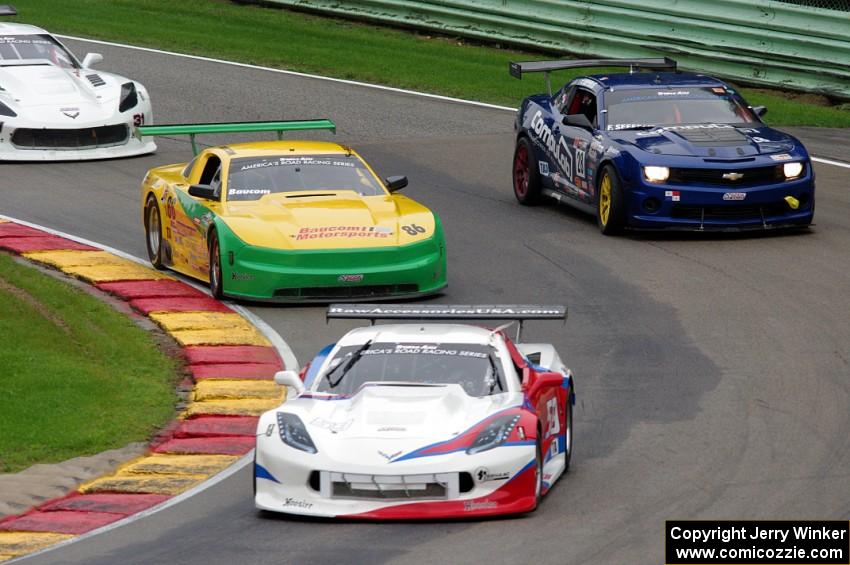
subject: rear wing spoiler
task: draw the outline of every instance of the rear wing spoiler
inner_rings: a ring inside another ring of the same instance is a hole
[[[336,124],[329,119],[314,119],[310,120],[270,121],[214,123],[178,124],[140,126],[136,126],[136,133],[141,136],[190,135],[193,152],[196,156],[198,152],[195,136],[199,134],[220,133],[241,133],[275,131],[278,135],[278,139],[282,139],[283,132],[288,131],[319,130],[329,130],[336,134]]]
[[[16,16],[18,13],[14,6],[7,4],[2,4],[0,7],[0,16]]]
[[[368,319],[372,325],[378,320],[500,320],[518,323],[517,341],[521,334],[523,322],[527,320],[567,320],[567,307],[563,305],[454,305],[432,304],[329,304],[325,319]]]
[[[522,78],[523,73],[544,72],[550,96],[552,92],[549,73],[558,70],[594,67],[628,67],[631,74],[641,69],[677,71],[677,61],[666,57],[661,58],[623,59],[558,60],[546,61],[509,62],[509,74],[518,79]]]

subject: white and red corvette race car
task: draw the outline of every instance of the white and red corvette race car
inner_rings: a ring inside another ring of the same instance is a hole
[[[574,378],[551,344],[513,343],[502,328],[491,329],[465,324],[436,323],[447,320],[495,320],[565,319],[565,307],[561,306],[330,305],[328,318],[420,319],[418,323],[375,325],[354,330],[320,352],[300,375],[291,370],[278,373],[275,381],[293,388],[299,393],[279,407],[263,414],[258,422],[254,472],[255,504],[259,509],[317,516],[380,519],[421,519],[518,513],[534,510],[551,485],[569,468],[573,443]]]
[[[102,159],[146,154],[157,150],[154,142],[136,135],[135,126],[153,123],[150,98],[144,86],[138,82],[115,74],[96,70],[91,67],[102,60],[101,54],[89,53],[81,62],[56,38],[43,29],[29,25],[0,22],[0,161],[37,161]],[[1,5],[0,16],[16,15],[16,11],[11,6]]]

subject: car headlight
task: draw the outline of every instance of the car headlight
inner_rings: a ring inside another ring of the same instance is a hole
[[[132,108],[138,104],[138,95],[134,83],[130,82],[122,84],[119,106],[119,111],[123,112]]]
[[[650,182],[659,183],[666,181],[669,177],[670,172],[668,167],[660,166],[645,166],[643,169],[646,180]]]
[[[510,435],[520,418],[520,414],[500,417],[494,420],[483,429],[465,452],[471,455],[492,449],[504,443]]]
[[[802,174],[805,165],[801,162],[791,162],[783,164],[783,172],[786,179],[792,179],[798,177]]]
[[[277,412],[277,420],[280,438],[286,444],[294,448],[313,454],[317,453],[317,449],[305,427],[301,419],[297,416],[293,414]]]
[[[18,116],[17,115],[11,108],[2,102],[0,102],[0,115],[14,117]]]

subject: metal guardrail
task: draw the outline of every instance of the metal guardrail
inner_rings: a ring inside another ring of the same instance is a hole
[[[846,0],[682,0],[673,3],[666,0],[348,0],[262,0],[267,3],[347,17],[371,20],[525,47],[592,57],[621,58],[672,56],[685,68],[718,75],[750,84],[810,91],[850,99],[850,22]]]

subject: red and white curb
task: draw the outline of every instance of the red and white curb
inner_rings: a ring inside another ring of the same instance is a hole
[[[14,559],[99,533],[163,508],[212,485],[250,462],[258,415],[285,400],[285,389],[274,384],[272,375],[285,366],[297,368],[295,357],[278,334],[246,309],[215,300],[195,286],[147,266],[144,261],[105,246],[0,215],[0,248],[80,279],[127,302],[136,311],[156,322],[181,345],[191,379],[192,393],[186,410],[151,442],[149,453],[119,467],[115,472],[84,483],[67,496],[45,502],[23,514],[0,519],[0,561]]]

